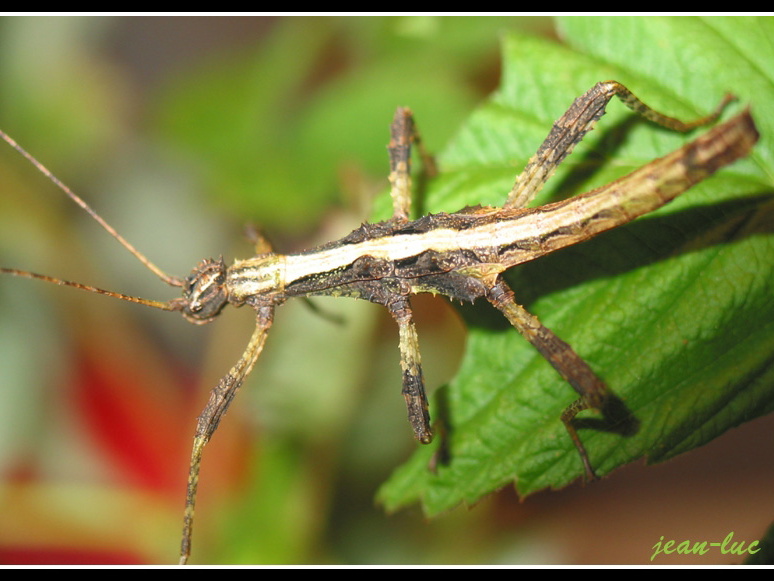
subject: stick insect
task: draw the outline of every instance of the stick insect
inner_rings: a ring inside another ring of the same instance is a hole
[[[212,322],[227,304],[252,307],[256,317],[256,327],[240,359],[211,391],[208,401],[197,422],[190,463],[179,564],[186,564],[190,554],[195,501],[203,450],[262,351],[277,307],[292,297],[339,296],[363,299],[385,306],[397,324],[404,399],[415,438],[423,444],[433,439],[410,295],[430,292],[463,301],[488,300],[576,391],[579,396],[560,416],[579,457],[586,480],[597,477],[573,421],[586,408],[603,412],[614,395],[577,353],[516,302],[502,275],[509,268],[589,238],[659,208],[717,170],[749,154],[759,135],[748,109],[677,150],[605,186],[571,198],[532,209],[525,208],[573,148],[604,114],[606,105],[615,96],[645,119],[681,133],[714,122],[733,98],[727,95],[712,114],[687,123],[650,109],[619,82],[610,81],[598,83],[571,104],[517,178],[502,207],[475,207],[411,219],[411,148],[416,145],[425,164],[432,167],[432,158],[425,152],[410,109],[398,107],[391,126],[389,149],[392,219],[378,223],[366,223],[343,238],[297,254],[277,254],[261,236],[256,237],[256,256],[226,266],[222,258],[202,260],[184,280],[164,273],[117,232],[87,204],[4,132],[1,137],[34,165],[164,283],[182,289],[182,296],[166,302],[144,299],[23,270],[1,267],[0,272],[72,287],[168,311],[179,311],[187,321],[200,325]]]

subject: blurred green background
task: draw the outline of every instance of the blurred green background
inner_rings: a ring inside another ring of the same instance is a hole
[[[500,38],[507,30],[559,40],[549,18],[395,16],[270,18],[226,17],[7,17],[0,20],[0,126],[89,202],[111,224],[165,271],[184,276],[202,258],[223,254],[227,262],[253,253],[241,231],[250,222],[260,225],[280,251],[293,251],[343,235],[369,217],[373,198],[386,189],[388,127],[396,105],[412,106],[428,148],[440,151],[472,109],[498,86]],[[771,441],[765,419],[733,432],[702,449],[657,467],[630,466],[592,487],[540,493],[523,503],[505,489],[468,510],[461,508],[428,522],[418,507],[388,516],[373,500],[377,487],[415,448],[401,401],[396,328],[375,305],[339,300],[319,304],[345,321],[338,325],[295,302],[281,307],[261,360],[205,453],[191,562],[227,564],[487,564],[646,563],[659,536],[697,535],[710,515],[740,539],[758,539],[772,515],[750,500],[761,498],[772,469],[740,455],[737,450]],[[210,327],[194,327],[174,315],[7,276],[0,285],[0,563],[175,563],[189,452],[195,421],[210,389],[239,356],[251,332],[252,315],[231,309]],[[8,146],[0,152],[0,263],[159,300],[175,296]],[[464,327],[444,301],[423,298],[415,302],[426,376],[431,390],[452,378],[463,348]]]

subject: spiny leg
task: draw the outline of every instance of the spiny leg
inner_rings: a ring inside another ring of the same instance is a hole
[[[198,419],[190,463],[179,564],[185,565],[190,554],[193,520],[200,467],[204,448],[216,430],[221,419],[232,401],[245,378],[251,371],[261,352],[269,329],[273,320],[273,307],[262,307],[258,309],[256,327],[246,349],[239,360],[211,392],[209,400]]]
[[[391,127],[391,137],[388,147],[390,162],[390,172],[389,179],[391,186],[391,195],[393,203],[393,220],[397,222],[406,222],[410,216],[412,199],[411,184],[411,149],[412,143],[417,146],[422,162],[424,172],[430,176],[436,175],[437,171],[433,157],[425,150],[418,131],[414,122],[411,110],[405,107],[399,107],[396,111]]]
[[[565,409],[561,418],[581,458],[587,480],[594,480],[596,477],[587,453],[573,424],[573,420],[578,413],[586,409],[601,410],[610,394],[607,388],[583,359],[568,345],[542,324],[537,318],[515,302],[513,293],[503,281],[499,281],[488,291],[487,299],[500,310],[521,335],[525,337],[574,389],[582,396]]]
[[[414,431],[416,439],[425,445],[432,441],[433,435],[430,425],[430,419],[422,372],[417,333],[413,320],[411,308],[407,298],[402,297],[387,306],[399,327],[399,347],[401,355],[401,363],[403,386],[402,392],[407,406],[409,421]]]
[[[564,115],[554,123],[552,130],[517,179],[503,208],[523,208],[532,200],[562,161],[594,126],[598,119],[604,114],[607,103],[616,95],[628,107],[650,121],[675,131],[686,132],[716,120],[728,103],[735,98],[727,94],[714,112],[708,115],[690,122],[684,122],[656,111],[642,102],[623,85],[615,81],[605,81],[597,84],[580,97],[576,99]]]

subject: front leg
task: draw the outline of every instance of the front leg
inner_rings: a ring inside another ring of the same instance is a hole
[[[386,305],[399,327],[399,344],[403,384],[402,392],[406,402],[409,421],[414,431],[416,439],[425,445],[432,441],[433,435],[430,425],[430,419],[422,372],[417,333],[408,299],[403,296]]]
[[[211,392],[210,397],[198,420],[190,462],[179,564],[185,565],[190,554],[193,520],[200,467],[204,448],[216,430],[220,421],[246,377],[250,373],[264,346],[268,330],[272,324],[274,307],[262,307],[258,309],[256,327],[246,349],[237,363]]]
[[[580,456],[587,481],[594,480],[596,477],[587,453],[574,425],[573,420],[578,413],[586,409],[602,410],[612,396],[608,389],[583,359],[565,342],[558,337],[535,317],[515,302],[513,293],[503,281],[498,281],[488,290],[487,299],[500,310],[519,333],[527,339],[568,383],[580,394],[580,398],[567,407],[562,414],[561,418]]]

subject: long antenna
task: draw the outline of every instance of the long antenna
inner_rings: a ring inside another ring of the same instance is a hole
[[[164,302],[136,297],[83,284],[58,278],[22,270],[0,267],[0,273],[10,274],[16,276],[34,279],[41,280],[62,286],[68,286],[91,292],[108,296],[168,311],[174,311],[181,310],[181,302],[175,299],[168,302]]]
[[[183,281],[177,277],[166,274],[124,238],[86,203],[41,163],[24,149],[17,142],[0,129],[0,137],[23,156],[70,198],[83,209],[145,266],[164,282],[169,285],[179,287],[183,286]],[[6,268],[0,270],[5,273],[35,278],[62,285],[71,286],[104,294],[115,296],[122,299],[154,306],[165,304],[127,296],[63,280]]]

